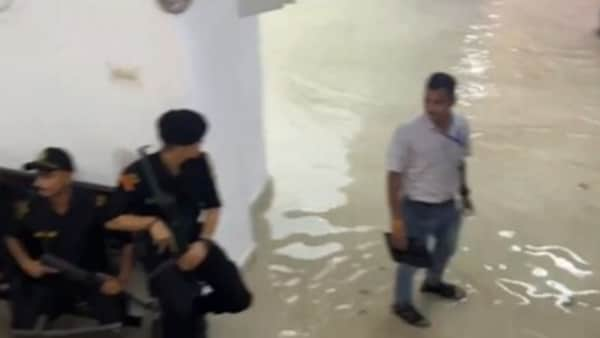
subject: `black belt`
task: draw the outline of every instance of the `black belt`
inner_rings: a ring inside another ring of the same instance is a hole
[[[454,199],[450,199],[446,201],[436,203],[426,202],[414,200],[407,198],[405,201],[410,204],[423,206],[428,207],[442,207],[454,205],[455,201]]]

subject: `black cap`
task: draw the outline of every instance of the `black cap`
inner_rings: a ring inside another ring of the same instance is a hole
[[[161,139],[165,144],[170,145],[182,146],[195,144],[201,141],[205,134],[207,129],[207,123],[204,117],[200,114],[192,110],[184,109],[178,110],[171,110],[162,115],[158,122],[158,127]]]
[[[25,170],[56,171],[57,170],[73,172],[74,168],[73,162],[69,154],[65,150],[58,148],[50,147],[43,150],[36,160],[25,164],[24,167]]]

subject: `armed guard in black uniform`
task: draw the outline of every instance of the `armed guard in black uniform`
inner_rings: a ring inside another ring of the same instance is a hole
[[[196,338],[199,332],[204,336],[204,328],[197,325],[206,313],[239,313],[251,305],[251,296],[236,266],[212,239],[217,225],[221,204],[214,181],[208,156],[200,147],[207,128],[206,120],[199,114],[190,110],[173,110],[164,114],[158,121],[158,128],[164,145],[159,152],[148,155],[142,154],[142,158],[129,166],[121,176],[118,189],[110,202],[109,213],[114,217],[106,224],[108,229],[135,232],[140,238],[143,264],[148,275],[150,291],[159,300],[162,312],[163,338]],[[213,292],[202,294],[199,282],[208,285]]]
[[[103,225],[106,220],[103,216],[104,201],[98,198],[93,194],[72,184],[73,163],[66,151],[58,148],[46,148],[36,160],[25,165],[25,170],[37,170],[37,175],[33,184],[37,192],[34,196],[18,203],[5,239],[8,250],[16,266],[15,272],[11,274],[11,284],[10,296],[12,316],[12,328],[15,334],[33,332],[41,318],[52,320],[65,313],[72,312],[77,304],[84,302],[88,304],[92,315],[100,322],[101,326],[95,330],[120,327],[124,314],[124,307],[121,293],[123,285],[128,278],[131,271],[131,263],[125,264],[127,260],[132,261],[132,252],[130,243],[123,246],[124,254],[119,277],[111,277],[105,243],[106,231]],[[63,272],[52,268],[43,262],[43,256],[51,255],[68,263],[104,276],[102,284],[91,287],[80,280],[72,280]]]

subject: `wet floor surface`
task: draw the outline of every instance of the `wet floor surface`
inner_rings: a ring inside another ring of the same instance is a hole
[[[270,171],[274,180],[268,207],[259,219],[257,259],[247,275],[257,294],[255,309],[241,316],[216,319],[214,336],[278,337],[512,337],[600,337],[600,278],[597,274],[600,262],[600,157],[600,41],[595,34],[598,23],[598,3],[590,0],[501,1],[469,0],[458,2],[373,0],[368,2],[353,0],[305,0],[262,19],[264,65],[267,77],[266,122]],[[459,111],[471,120],[475,151],[470,163],[470,178],[478,214],[464,221],[460,250],[447,277],[468,289],[469,297],[465,302],[449,303],[418,295],[417,303],[434,323],[427,331],[409,328],[389,313],[394,268],[386,254],[380,235],[388,223],[384,197],[384,152],[394,127],[420,113],[422,86],[429,73],[439,70],[452,71],[461,82]]]
[[[272,189],[257,208],[259,249],[246,275],[257,296],[254,309],[238,316],[221,316],[211,320],[212,337],[282,338],[286,337],[353,338],[419,337],[444,338],[527,338],[600,337],[600,292],[600,220],[600,39],[594,34],[598,24],[598,2],[590,0],[496,1],[480,0],[444,1],[422,0],[299,0],[295,5],[262,17],[262,31],[267,90],[265,100],[269,166],[273,179]],[[475,155],[470,161],[470,179],[478,214],[464,221],[460,248],[447,277],[468,289],[469,297],[465,302],[449,303],[418,295],[417,302],[434,324],[427,330],[409,328],[389,313],[394,267],[386,255],[381,236],[388,223],[384,197],[384,152],[394,127],[420,113],[423,83],[429,72],[445,69],[456,74],[462,84],[458,109],[471,119]]]

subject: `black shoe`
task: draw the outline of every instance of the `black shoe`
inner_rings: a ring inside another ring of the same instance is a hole
[[[467,297],[466,292],[461,288],[455,285],[442,282],[436,285],[430,285],[426,283],[422,285],[421,292],[426,293],[434,294],[442,298],[458,301],[463,299]]]
[[[408,324],[417,327],[425,328],[431,326],[431,323],[419,312],[417,310],[413,305],[393,305],[393,311],[396,315],[402,319]]]

